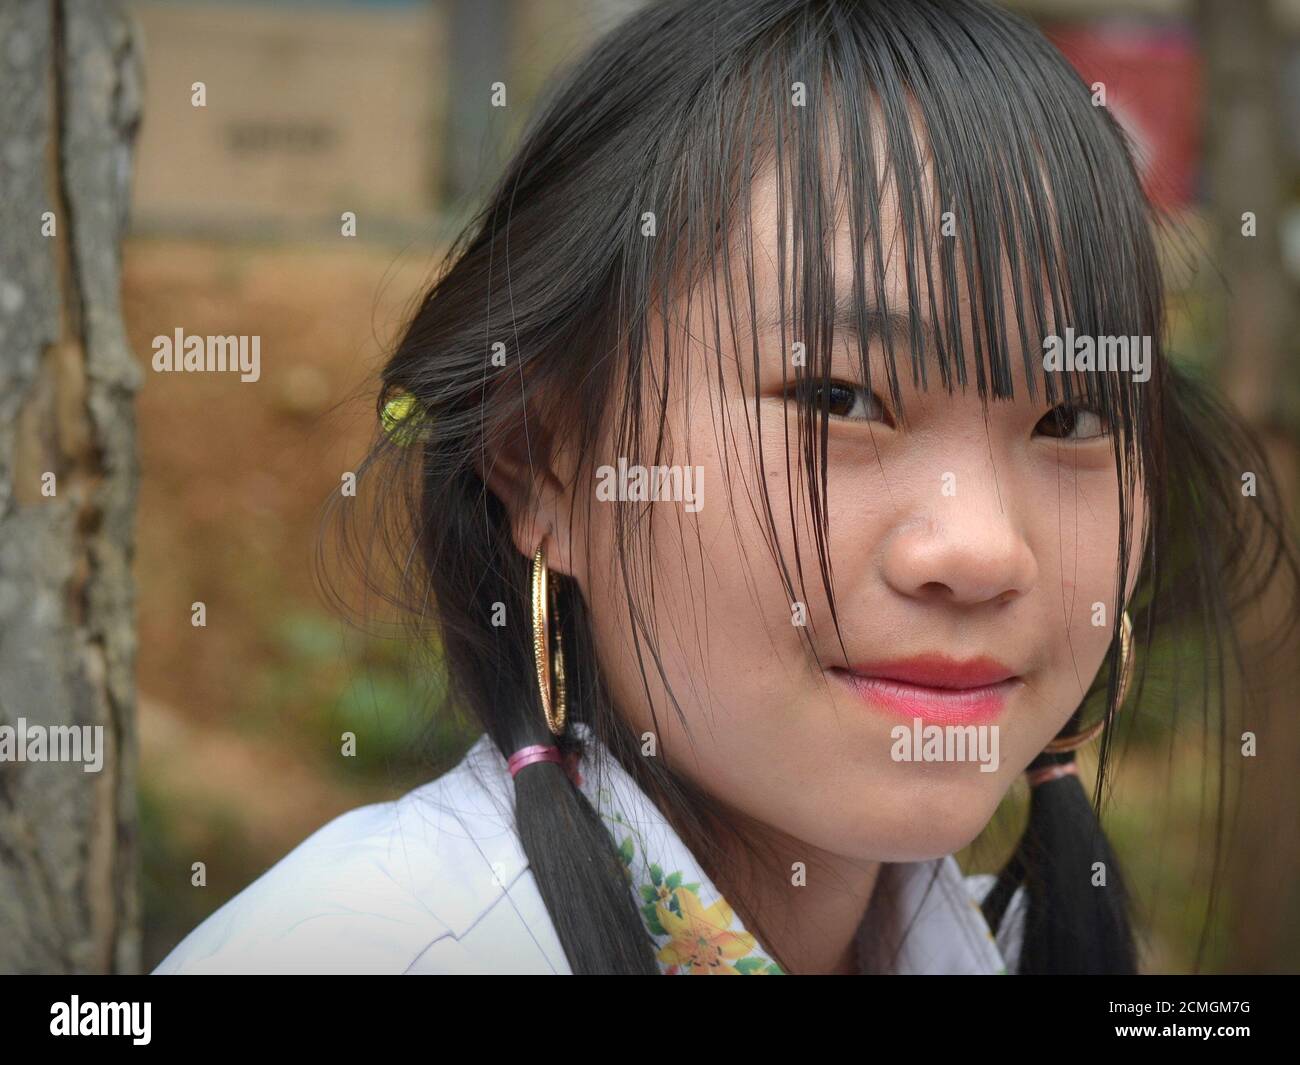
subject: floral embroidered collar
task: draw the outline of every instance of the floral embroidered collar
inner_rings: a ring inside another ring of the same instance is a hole
[[[658,808],[598,741],[587,724],[571,723],[588,747],[581,764],[581,788],[603,819],[631,878],[642,917],[657,947],[656,958],[665,975],[784,975],[783,971],[744,926]],[[950,856],[932,861],[897,865],[900,905],[911,930],[889,971],[894,974],[921,973],[1006,974],[1007,964],[955,859]]]

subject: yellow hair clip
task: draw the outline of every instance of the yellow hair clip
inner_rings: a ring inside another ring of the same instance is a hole
[[[425,438],[429,427],[427,413],[412,393],[401,392],[386,403],[381,413],[381,424],[395,444],[406,446]]]

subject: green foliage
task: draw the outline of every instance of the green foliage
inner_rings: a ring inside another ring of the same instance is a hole
[[[417,657],[406,640],[378,638],[346,627],[329,615],[300,611],[276,620],[269,638],[273,653],[253,679],[244,728],[266,735],[299,736],[328,771],[376,781],[389,779],[394,772],[411,776],[433,764],[444,763],[451,753],[463,748],[471,733],[459,720],[449,720],[444,702],[446,680],[438,655]],[[344,733],[355,735],[355,756],[343,755]]]

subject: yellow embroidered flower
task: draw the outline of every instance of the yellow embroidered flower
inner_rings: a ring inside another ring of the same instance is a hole
[[[669,965],[684,965],[690,974],[715,975],[743,975],[730,964],[733,960],[743,958],[755,948],[756,942],[752,934],[727,931],[733,919],[733,911],[722,898],[706,909],[694,891],[680,889],[674,892],[682,912],[681,917],[661,902],[656,904],[656,911],[661,925],[671,937],[671,941],[658,954],[659,960]]]

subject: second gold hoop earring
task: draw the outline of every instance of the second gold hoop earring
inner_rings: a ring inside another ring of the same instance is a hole
[[[555,593],[550,584],[543,542],[539,543],[532,562],[531,587],[531,608],[534,658],[540,698],[547,725],[554,736],[563,735],[566,722],[566,699],[563,651],[558,613],[555,608]],[[553,646],[550,632],[552,618],[555,628]]]
[[[1119,687],[1115,707],[1115,715],[1119,712],[1127,695],[1133,670],[1132,623],[1126,610],[1121,616],[1120,641]],[[1085,730],[1068,736],[1058,737],[1049,742],[1043,750],[1048,753],[1062,753],[1075,750],[1096,738],[1111,718],[1103,715],[1103,718]]]

